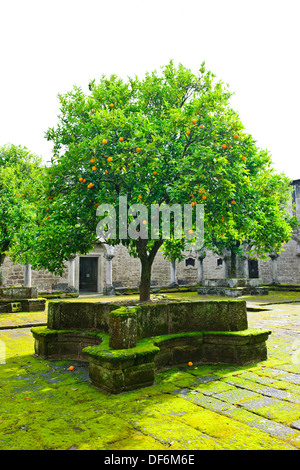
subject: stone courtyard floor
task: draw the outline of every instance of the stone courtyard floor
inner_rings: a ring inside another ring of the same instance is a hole
[[[268,342],[268,359],[264,362],[245,367],[234,367],[217,364],[177,367],[157,374],[155,386],[114,396],[101,392],[90,385],[87,365],[70,361],[45,362],[34,356],[34,345],[30,326],[46,323],[46,312],[9,314],[0,314],[0,450],[95,450],[118,451],[142,450],[155,451],[238,450],[300,450],[300,294],[284,293],[247,299],[249,326],[273,330]],[[192,298],[187,293],[180,298]],[[68,370],[72,364],[74,371]],[[89,300],[100,300],[96,297]]]

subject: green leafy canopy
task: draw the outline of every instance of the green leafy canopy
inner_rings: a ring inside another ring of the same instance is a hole
[[[19,249],[20,245],[24,246],[25,238],[35,225],[37,218],[37,213],[40,200],[44,195],[44,190],[42,183],[44,176],[44,172],[41,161],[41,158],[29,152],[27,148],[14,145],[7,145],[0,148],[0,267],[9,252],[12,258]],[[24,251],[23,256],[25,262],[26,256]]]

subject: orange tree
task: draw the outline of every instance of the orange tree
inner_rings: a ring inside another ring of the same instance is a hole
[[[238,116],[229,105],[231,92],[202,64],[197,76],[182,65],[176,66],[171,61],[158,72],[147,73],[143,79],[130,78],[126,81],[114,75],[90,82],[87,94],[77,87],[64,95],[59,95],[60,112],[58,125],[46,132],[47,139],[53,142],[53,157],[48,170],[46,195],[40,209],[40,220],[34,236],[35,243],[26,242],[33,268],[48,268],[52,272],[61,273],[65,261],[77,253],[87,253],[98,240],[96,229],[102,217],[97,217],[97,209],[108,203],[116,209],[116,229],[106,242],[117,245],[121,243],[127,247],[131,255],[140,258],[141,264],[140,300],[149,300],[152,263],[159,249],[172,253],[172,234],[166,244],[160,223],[156,235],[152,237],[153,219],[140,209],[136,218],[129,216],[124,226],[120,225],[118,200],[126,195],[126,209],[135,204],[143,204],[150,211],[151,204],[169,208],[174,204],[196,206],[202,204],[205,210],[205,244],[219,250],[226,230],[226,238],[240,244],[247,238],[255,239],[262,251],[263,233],[254,222],[257,211],[264,211],[256,197],[253,180],[268,173],[269,156],[257,149],[250,135],[243,134],[243,127]],[[265,243],[264,252],[277,241],[276,230],[272,230],[269,243]],[[289,226],[284,222],[279,238],[285,241]],[[277,224],[283,210],[280,206],[273,225]],[[183,231],[181,238],[183,247],[188,234]],[[177,253],[180,242],[177,238],[174,242]],[[171,217],[171,231],[176,219]],[[136,228],[127,236],[130,227]],[[193,218],[194,227],[198,222]],[[256,211],[253,197],[257,203]]]
[[[237,277],[237,257],[244,255],[244,248],[253,259],[268,259],[271,253],[279,253],[284,250],[284,244],[288,242],[292,235],[293,229],[298,226],[298,220],[292,213],[292,190],[291,181],[283,174],[277,174],[271,166],[271,160],[267,151],[258,150],[251,137],[241,133],[239,145],[243,169],[243,175],[237,179],[231,170],[232,156],[227,156],[228,163],[224,167],[220,176],[228,184],[227,170],[230,172],[231,199],[224,205],[219,197],[215,200],[208,203],[214,206],[208,212],[210,220],[205,239],[206,247],[220,255],[224,254],[225,249],[229,253],[231,259],[229,276],[233,278]]]

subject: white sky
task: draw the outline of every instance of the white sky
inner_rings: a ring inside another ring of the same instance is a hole
[[[135,75],[143,76],[145,72],[160,68],[172,59],[197,73],[202,62],[236,93],[230,104],[238,112],[247,132],[251,133],[259,147],[270,150],[276,171],[283,172],[292,179],[300,179],[300,66],[300,4],[299,0],[180,0],[10,0],[0,0],[0,146],[9,143],[24,146],[43,157],[46,161],[50,159],[52,146],[44,137],[44,131],[56,124],[59,111],[58,93],[66,93],[76,84],[86,90],[90,79],[114,73],[124,78]]]

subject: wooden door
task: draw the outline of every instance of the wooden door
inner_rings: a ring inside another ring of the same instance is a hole
[[[253,260],[249,259],[248,263],[249,271],[249,278],[258,278],[259,276],[258,266],[258,262],[257,260]]]
[[[80,267],[79,286],[79,290],[85,292],[97,292],[98,288],[98,257],[80,257]]]

